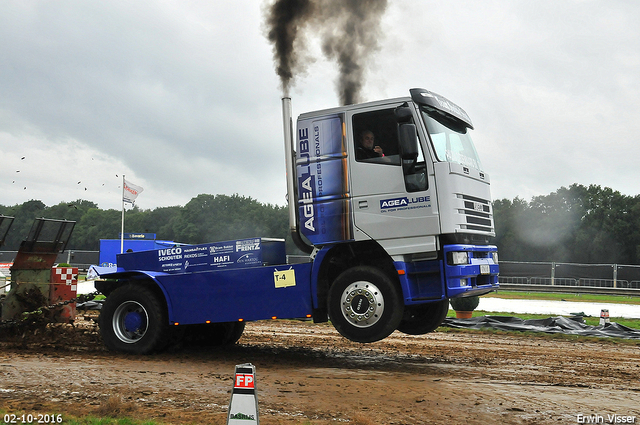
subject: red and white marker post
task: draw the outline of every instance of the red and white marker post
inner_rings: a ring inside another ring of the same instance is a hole
[[[255,366],[249,363],[236,366],[235,370],[234,385],[229,407],[227,425],[241,424],[246,425],[259,424],[258,405],[255,382]]]

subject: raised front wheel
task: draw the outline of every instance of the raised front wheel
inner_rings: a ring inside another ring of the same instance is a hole
[[[380,340],[390,335],[397,327],[403,317],[403,306],[399,287],[383,272],[376,268],[368,266],[356,266],[341,273],[331,286],[329,293],[329,313],[331,321],[340,334],[353,341],[366,343]]]
[[[127,284],[113,291],[107,298],[101,310],[99,319],[100,331],[105,344],[110,350],[139,354],[145,354],[162,349],[168,341],[169,328],[166,310],[163,303],[153,291],[141,285]]]
[[[422,335],[433,331],[442,324],[447,315],[449,308],[449,301],[446,299],[441,301],[418,305],[405,306],[404,316],[398,327],[398,331],[411,335]]]

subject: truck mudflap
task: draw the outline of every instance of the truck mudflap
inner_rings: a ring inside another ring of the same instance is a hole
[[[438,301],[446,298],[445,293],[443,275],[443,263],[439,260],[427,260],[429,261],[406,262],[393,262],[397,271],[401,286],[405,305],[420,304],[432,301]]]
[[[405,305],[418,304],[463,296],[481,295],[499,288],[498,281],[499,267],[497,263],[497,248],[493,246],[459,245],[448,245],[444,247],[442,259],[411,262],[394,261],[402,289]]]

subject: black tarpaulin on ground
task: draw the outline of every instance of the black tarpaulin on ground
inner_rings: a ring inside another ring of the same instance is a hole
[[[447,327],[456,328],[478,329],[487,328],[510,331],[529,331],[549,333],[559,333],[575,335],[601,337],[612,337],[636,339],[640,339],[640,331],[615,323],[608,323],[603,326],[591,326],[586,324],[580,316],[570,317],[551,317],[543,319],[536,319],[524,320],[516,317],[506,316],[484,316],[465,319],[446,318],[442,325]]]

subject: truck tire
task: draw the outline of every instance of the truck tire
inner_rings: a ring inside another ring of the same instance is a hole
[[[187,332],[186,341],[195,345],[206,346],[225,346],[235,344],[241,337],[245,327],[245,322],[224,322],[218,323],[195,325],[188,326]]]
[[[216,325],[216,329],[212,329],[211,334],[213,336],[212,340],[214,345],[218,345],[222,346],[231,345],[235,344],[241,337],[245,327],[245,322],[227,322],[223,323],[214,324],[215,327]]]
[[[105,345],[111,350],[136,354],[146,354],[163,349],[169,341],[169,330],[168,317],[165,305],[151,289],[140,285],[127,284],[114,290],[106,299],[102,307],[99,318],[100,331]]]
[[[227,324],[228,328],[228,332],[224,341],[223,340],[223,345],[232,345],[238,342],[242,335],[244,331],[245,327],[245,322],[231,322]]]
[[[328,309],[331,322],[341,335],[352,341],[364,343],[373,342],[386,338],[397,328],[403,316],[403,305],[399,287],[383,272],[375,267],[367,266],[356,266],[345,271],[338,276],[329,290]]]
[[[433,331],[442,324],[447,315],[449,308],[449,304],[448,299],[440,301],[426,304],[407,306],[405,308],[404,316],[398,327],[398,331],[411,335],[422,335]]]

